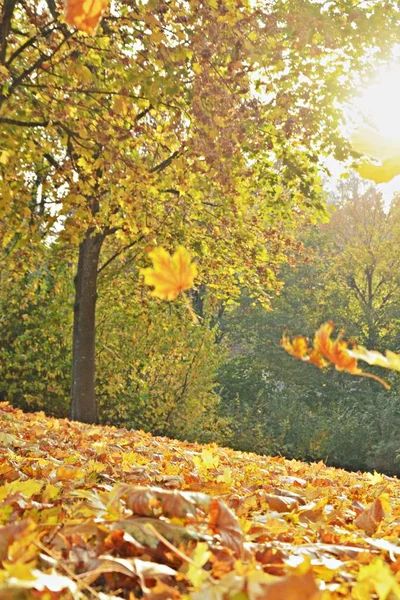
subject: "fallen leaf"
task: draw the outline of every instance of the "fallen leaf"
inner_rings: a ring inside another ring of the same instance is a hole
[[[378,497],[372,504],[371,506],[366,509],[354,520],[354,524],[359,528],[364,530],[367,534],[371,535],[377,531],[378,527],[384,516],[384,512],[381,501]]]

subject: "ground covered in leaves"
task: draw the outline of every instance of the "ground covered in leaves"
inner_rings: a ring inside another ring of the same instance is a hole
[[[352,473],[324,466],[237,452],[229,449],[179,442],[139,432],[47,418],[41,413],[25,414],[3,403],[0,407],[0,596],[1,600],[72,598],[174,600],[317,600],[349,598],[387,600],[400,599],[400,484],[397,479],[375,474]]]

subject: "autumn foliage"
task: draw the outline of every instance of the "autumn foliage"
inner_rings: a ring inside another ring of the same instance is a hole
[[[325,466],[237,452],[214,445],[202,446],[153,437],[149,434],[48,418],[43,413],[24,414],[3,403],[0,407],[0,483],[0,597],[10,599],[100,598],[104,600],[144,598],[151,600],[231,600],[317,600],[350,598],[368,600],[378,594],[380,598],[400,598],[399,500],[400,486],[396,479],[376,474],[350,473]]]

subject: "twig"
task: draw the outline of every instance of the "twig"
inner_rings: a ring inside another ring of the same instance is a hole
[[[39,541],[32,542],[41,550],[49,555],[52,559],[56,561],[59,567],[63,569],[72,580],[76,582],[78,586],[86,589],[94,597],[98,600],[101,600],[101,598],[94,588],[87,584],[83,581],[79,580],[78,579],[73,571],[68,568],[65,564],[61,563],[57,557],[45,546]]]
[[[206,576],[209,581],[215,584],[215,579],[206,571],[201,567],[194,562],[191,558],[187,556],[183,553],[166,539],[163,535],[159,533],[155,527],[150,523],[146,523],[145,527],[151,531],[161,542],[184,561],[195,567],[195,568],[203,570]]]

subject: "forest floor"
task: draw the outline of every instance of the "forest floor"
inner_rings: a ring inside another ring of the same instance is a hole
[[[150,600],[316,600],[352,598],[356,600],[400,600],[400,480],[375,473],[351,473],[344,470],[277,457],[265,457],[210,445],[191,444],[112,427],[94,426],[46,417],[43,413],[25,414],[3,402],[0,406],[0,599],[5,600],[40,598],[44,600],[94,598],[101,600],[144,598]]]

